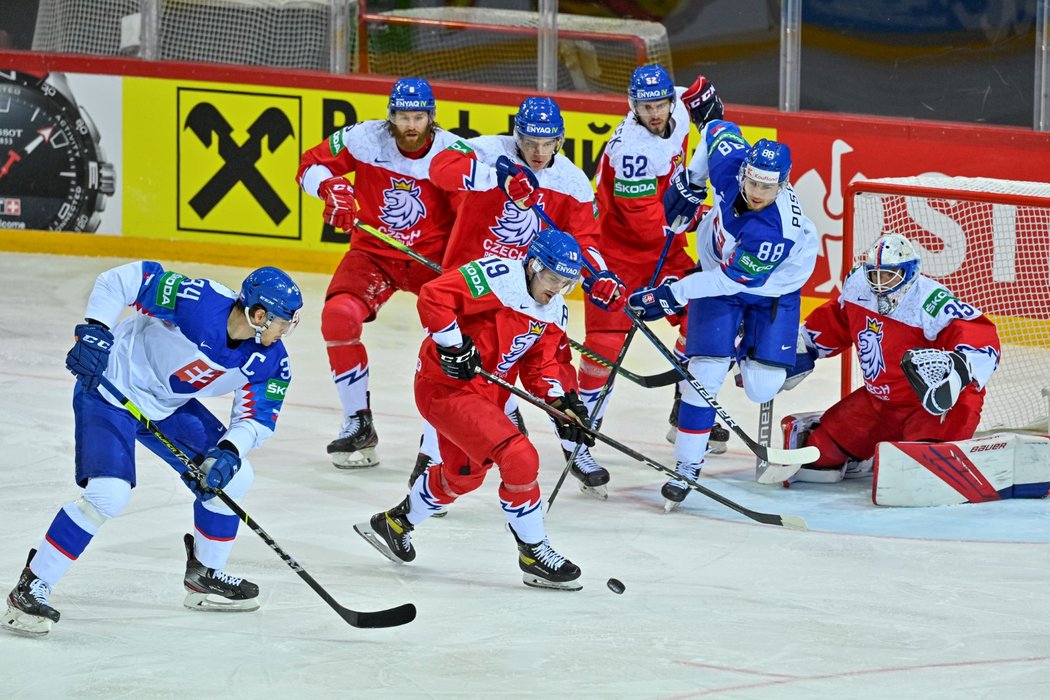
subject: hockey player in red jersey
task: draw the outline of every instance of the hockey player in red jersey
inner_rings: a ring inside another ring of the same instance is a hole
[[[522,261],[490,256],[447,272],[422,288],[417,308],[429,336],[421,347],[415,383],[416,404],[420,412],[436,429],[443,463],[430,465],[415,478],[405,499],[397,506],[355,526],[356,531],[393,562],[410,562],[417,556],[409,535],[420,523],[480,486],[490,468],[496,463],[501,480],[498,491],[500,503],[518,545],[520,567],[526,585],[577,591],[580,569],[550,547],[544,527],[542,499],[538,483],[539,458],[535,448],[503,411],[509,392],[476,376],[479,367],[513,383],[517,377],[530,392],[578,419],[557,425],[559,434],[565,441],[594,443],[580,428],[587,423],[587,413],[573,386],[564,386],[567,309],[563,296],[578,282],[583,262],[580,248],[571,235],[551,228],[537,233]]]
[[[447,270],[483,256],[494,255],[514,259],[523,259],[533,238],[545,223],[533,209],[539,209],[562,229],[572,232],[599,273],[585,278],[582,285],[590,302],[599,308],[616,312],[623,308],[626,288],[616,276],[605,270],[605,264],[597,250],[586,247],[597,240],[593,190],[585,173],[559,152],[565,137],[564,121],[557,103],[549,97],[526,97],[514,118],[514,136],[482,136],[456,143],[433,158],[430,170],[431,181],[457,196],[458,213],[442,265]],[[572,473],[588,490],[607,484],[609,475],[584,446],[576,452]],[[515,401],[512,397],[507,410],[521,424]],[[563,440],[562,448],[567,458],[575,446]],[[426,459],[423,455],[417,469],[422,467]],[[594,491],[602,498],[604,491]]]
[[[998,364],[1001,350],[995,324],[977,309],[958,298],[938,282],[920,273],[921,260],[912,243],[899,233],[881,236],[867,252],[864,260],[846,277],[840,297],[815,308],[800,328],[800,341],[807,351],[799,354],[794,373],[802,373],[812,368],[813,359],[834,356],[851,347],[856,349],[865,384],[822,413],[785,418],[785,433],[791,447],[809,445],[819,447],[821,459],[802,468],[797,479],[826,482],[871,474],[864,463],[874,455],[876,444],[883,441],[947,441],[971,439],[980,421],[986,386]]]
[[[397,289],[415,293],[437,274],[372,235],[355,228],[358,221],[381,230],[430,259],[442,258],[455,215],[446,194],[428,180],[431,158],[455,141],[455,136],[435,124],[435,102],[430,85],[422,78],[401,78],[392,87],[386,120],[370,120],[346,126],[303,154],[296,179],[305,193],[325,201],[325,223],[350,233],[350,247],[332,277],[322,314],[322,334],[325,340],[332,374],[345,417],[339,436],[326,447],[335,466],[342,468],[373,467],[379,463],[375,450],[378,440],[369,404],[367,351],[361,340],[362,324],[370,322]],[[353,172],[353,185],[342,176]]]
[[[702,75],[689,89],[676,87],[665,69],[657,64],[635,69],[628,90],[630,112],[619,125],[604,150],[596,176],[600,236],[597,246],[611,271],[621,278],[629,291],[649,286],[668,235],[675,235],[656,282],[683,277],[696,264],[685,250],[686,240],[681,234],[691,229],[706,193],[703,183],[689,183],[684,168],[691,115],[700,127],[709,120],[722,118],[722,103]],[[597,308],[585,308],[586,346],[606,357],[617,357],[631,321],[623,313],[606,313]],[[594,406],[611,370],[584,357],[581,361],[579,373],[580,392],[592,413],[601,417],[606,406]],[[680,351],[684,342],[685,313],[668,318],[683,331],[677,345]],[[721,451],[729,434],[719,432]],[[676,412],[672,412],[672,424],[676,424]]]

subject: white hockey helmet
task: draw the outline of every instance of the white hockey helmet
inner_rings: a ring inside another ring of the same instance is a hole
[[[921,270],[921,260],[915,248],[907,238],[900,234],[884,234],[866,252],[864,264],[866,280],[871,290],[878,298],[880,313],[891,313],[896,307],[900,299],[916,280]]]

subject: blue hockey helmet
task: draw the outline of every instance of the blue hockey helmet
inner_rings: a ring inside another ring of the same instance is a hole
[[[868,285],[878,299],[879,311],[883,313],[891,313],[903,295],[914,283],[921,271],[921,258],[912,243],[902,234],[884,234],[867,251],[863,264]]]
[[[276,319],[282,319],[288,322],[283,335],[290,333],[298,323],[299,311],[303,305],[303,299],[301,291],[288,274],[277,268],[268,266],[256,269],[244,279],[238,300],[244,308],[249,324],[257,331],[257,339],[270,325]],[[259,326],[253,323],[250,312],[257,305],[263,307],[267,313],[265,325]]]
[[[514,118],[514,131],[516,137],[549,138],[564,139],[564,122],[558,104],[550,97],[527,97],[522,102],[517,113]]]
[[[741,177],[746,178],[758,183],[767,185],[776,184],[782,186],[787,183],[792,163],[790,149],[786,144],[781,143],[767,139],[760,139],[749,150],[741,167]]]
[[[568,294],[580,280],[583,264],[582,252],[578,243],[572,235],[556,228],[546,228],[538,232],[527,249],[526,258],[527,264],[532,272],[555,284],[561,282],[561,294]]]
[[[433,117],[436,109],[435,99],[430,85],[425,78],[401,78],[395,82],[392,88],[388,104],[388,114],[391,119],[395,111],[425,111]]]
[[[628,95],[630,107],[634,112],[636,103],[670,99],[673,103],[676,97],[676,92],[674,82],[663,66],[657,64],[638,67],[633,71],[628,88]]]

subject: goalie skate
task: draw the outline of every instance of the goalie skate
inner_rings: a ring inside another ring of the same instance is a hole
[[[589,451],[587,446],[581,444],[570,467],[570,473],[578,480],[580,491],[585,494],[592,496],[601,500],[607,500],[608,496],[607,485],[610,479],[609,472],[596,461]],[[571,457],[572,453],[563,449],[563,453],[567,461]]]
[[[363,409],[345,419],[338,438],[327,445],[327,451],[331,458],[334,466],[343,469],[356,469],[374,467],[379,464],[375,449],[378,443],[378,436],[375,430],[370,409]]]
[[[7,609],[0,624],[6,630],[15,634],[33,637],[41,637],[48,634],[53,623],[59,621],[60,613],[49,605],[48,599],[51,589],[47,583],[35,576],[29,567],[29,563],[35,554],[35,550],[31,550],[26,564],[15,587],[9,594],[7,600]]]
[[[190,610],[225,612],[241,612],[254,611],[260,607],[258,599],[259,589],[257,585],[243,578],[232,576],[222,571],[206,567],[194,556],[194,535],[186,534],[183,538],[187,553],[187,564],[184,583],[187,594],[184,600],[184,606]]]

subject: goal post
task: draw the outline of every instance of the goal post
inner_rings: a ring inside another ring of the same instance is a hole
[[[884,233],[899,233],[911,239],[920,249],[923,273],[942,283],[960,299],[974,305],[996,323],[1002,347],[1000,365],[989,383],[978,433],[1000,430],[1048,432],[1050,384],[1050,183],[927,175],[857,181],[849,185],[845,204],[842,279],[876,239]],[[843,359],[842,388],[843,395],[860,385],[852,353]]]
[[[539,13],[521,10],[465,7],[422,7],[369,12],[366,5],[360,17],[359,66],[368,73],[392,75],[424,75],[431,79],[490,84],[535,89],[538,57]],[[658,22],[559,13],[557,17],[557,90],[626,93],[631,73],[638,66],[658,62],[673,73],[667,29]]]

